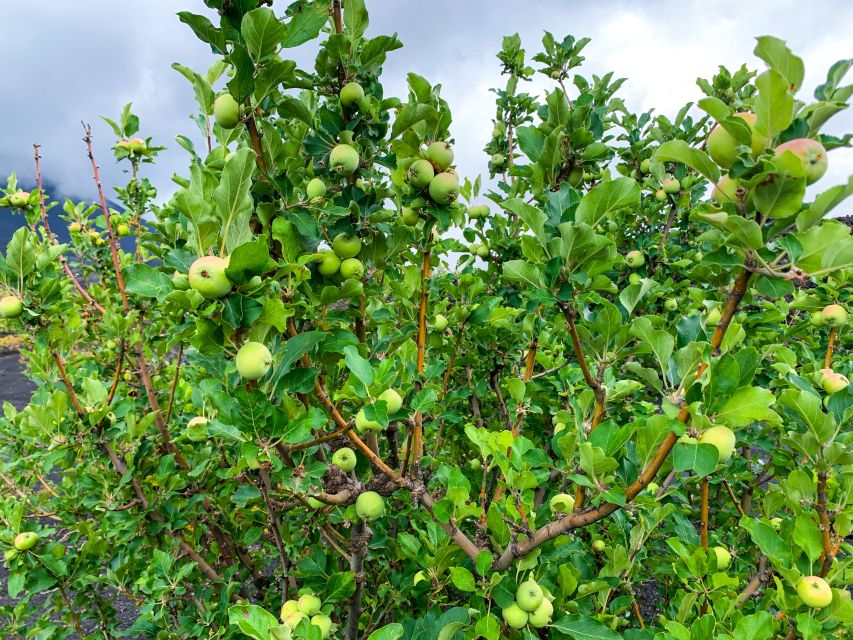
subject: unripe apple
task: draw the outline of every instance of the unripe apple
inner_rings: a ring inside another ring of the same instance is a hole
[[[318,259],[319,263],[317,270],[320,274],[327,277],[336,274],[340,270],[341,264],[340,258],[332,251],[323,251]]]
[[[667,195],[665,191],[661,188],[656,190],[655,195],[655,199],[659,202],[665,202],[667,199]]]
[[[707,326],[717,326],[720,320],[722,315],[720,309],[716,307],[714,307],[707,313],[705,321]]]
[[[638,273],[634,272],[632,272],[629,276],[628,278],[629,284],[633,285],[637,285],[641,283],[642,282],[642,278]]]
[[[660,487],[657,483],[651,482],[649,482],[646,488],[649,493],[649,494],[654,495],[653,496],[657,494],[660,489]]]
[[[360,159],[357,150],[348,144],[340,144],[331,149],[329,164],[331,170],[341,176],[348,176],[354,173],[358,167]]]
[[[641,161],[640,166],[640,171],[645,174],[650,173],[651,169],[651,160],[647,158]]]
[[[778,145],[775,150],[775,155],[780,155],[786,151],[792,152],[802,163],[807,184],[811,184],[821,178],[827,170],[828,164],[827,152],[821,143],[815,140],[804,138],[799,138]]]
[[[582,167],[574,166],[570,171],[567,178],[568,183],[573,187],[577,187],[583,183],[584,177],[584,173]]]
[[[448,143],[441,141],[436,141],[429,145],[424,155],[427,160],[434,166],[437,171],[442,172],[446,170],[452,163],[454,158],[454,154],[452,149]]]
[[[798,583],[796,589],[799,596],[803,603],[812,608],[823,608],[829,605],[832,601],[832,591],[828,583],[822,578],[818,576],[804,576]]]
[[[725,175],[716,183],[710,197],[719,204],[734,203],[738,201],[738,190],[740,187],[740,180],[727,175]]]
[[[668,177],[663,180],[661,184],[663,189],[666,194],[673,194],[678,192],[681,188],[680,181],[677,179],[672,177]]]
[[[528,614],[528,623],[535,628],[543,628],[549,624],[554,610],[553,606],[550,600],[546,596],[536,609]]]
[[[381,425],[378,421],[369,420],[366,416],[364,409],[360,409],[355,418],[355,428],[361,433],[368,431],[378,431],[382,429]]]
[[[782,518],[778,517],[772,517],[769,522],[775,531],[780,531],[783,522]]]
[[[180,272],[176,270],[173,274],[172,279],[173,286],[178,290],[188,290],[190,286],[188,275]]]
[[[436,314],[433,319],[432,326],[434,331],[439,332],[439,333],[445,331],[448,325],[448,320],[444,315],[440,314]]]
[[[73,234],[75,233],[79,233],[82,229],[82,227],[81,223],[75,221],[75,222],[70,223],[68,227],[69,228],[69,232]]]
[[[482,471],[482,461],[478,458],[473,458],[468,461],[468,467],[473,471]]]
[[[303,619],[307,617],[305,614],[298,610],[290,613],[282,619],[283,624],[292,628],[295,628]]]
[[[491,156],[490,163],[496,168],[502,167],[505,162],[505,156],[500,153],[496,153]]]
[[[469,218],[474,219],[487,218],[490,212],[489,206],[485,204],[481,205],[476,205],[469,207]]]
[[[13,548],[8,548],[4,553],[4,558],[7,564],[16,558],[21,554],[17,549]]]
[[[429,160],[423,159],[417,159],[409,168],[407,174],[407,179],[410,185],[418,190],[428,186],[435,175],[435,171],[433,166]]]
[[[410,207],[403,207],[401,214],[401,219],[404,224],[408,226],[412,226],[416,225],[419,219],[419,215],[418,211]]]
[[[528,579],[518,587],[515,598],[516,602],[520,608],[526,612],[534,611],[542,602],[544,598],[544,593],[540,585],[534,579]]]
[[[128,224],[124,223],[120,223],[116,229],[118,235],[122,237],[126,237],[126,236],[130,235],[130,228]]]
[[[566,493],[561,493],[552,497],[550,501],[550,508],[553,513],[570,513],[574,510],[575,501],[574,497]]]
[[[725,548],[720,546],[716,546],[712,548],[712,550],[716,556],[717,566],[717,570],[724,570],[730,565],[731,561],[731,555],[729,551]]]
[[[223,128],[228,129],[232,129],[239,123],[239,106],[235,99],[229,94],[225,93],[216,98],[213,109],[215,121]]]
[[[128,149],[131,153],[138,154],[142,154],[147,148],[146,142],[140,138],[136,137],[128,140]]]
[[[738,141],[722,127],[717,125],[711,131],[707,139],[706,149],[714,161],[721,167],[728,168],[732,166],[737,155]],[[752,155],[757,155],[767,146],[768,140],[756,134],[753,128],[756,118],[755,114],[747,113],[738,113],[734,116],[740,118],[749,125],[751,132],[751,145]]]
[[[317,198],[321,198],[326,194],[327,188],[322,179],[315,177],[309,181],[306,187],[306,195],[309,200],[313,200]]]
[[[362,244],[361,239],[357,236],[346,233],[340,233],[332,240],[332,247],[336,255],[343,260],[357,256],[361,250]]]
[[[627,253],[625,257],[625,262],[630,268],[635,269],[641,267],[645,264],[645,259],[644,255],[641,251],[637,250],[632,250]]]
[[[822,311],[816,311],[811,314],[809,321],[811,325],[817,327],[821,327],[826,325],[826,320],[823,315]]]
[[[389,388],[384,391],[378,396],[377,400],[385,402],[387,409],[387,414],[390,416],[398,412],[402,406],[402,398],[398,392],[393,388]]]
[[[223,297],[231,290],[232,284],[226,276],[225,271],[228,266],[228,260],[215,256],[205,256],[194,261],[189,270],[188,280],[191,287],[207,299],[214,299]]]
[[[297,607],[298,611],[307,616],[312,616],[320,612],[322,601],[316,595],[310,594],[304,594],[299,597]]]
[[[435,202],[441,205],[448,205],[455,201],[459,194],[459,183],[456,175],[448,172],[444,172],[436,175],[429,183],[429,195]]]
[[[663,304],[665,310],[670,312],[674,311],[678,308],[678,304],[676,299],[672,298],[669,298],[664,301],[664,306]]]
[[[834,394],[846,389],[848,387],[849,383],[848,379],[843,375],[835,372],[829,368],[820,369],[820,385],[827,394]]]
[[[29,201],[30,193],[22,190],[18,190],[8,196],[9,204],[14,207],[22,208],[27,206]]]
[[[332,621],[330,617],[321,613],[319,613],[311,617],[310,623],[319,628],[321,633],[321,637],[325,640],[331,634]]]
[[[349,258],[342,261],[340,267],[340,273],[343,278],[348,279],[361,279],[365,273],[365,268],[362,262],[356,258]]]
[[[490,251],[488,245],[484,244],[476,244],[474,248],[477,256],[481,258],[485,258],[490,255]]]
[[[239,350],[236,357],[236,366],[239,374],[248,380],[258,380],[266,374],[272,363],[272,357],[270,351],[263,343],[250,341],[244,344]]]
[[[208,436],[208,431],[207,429],[209,422],[208,418],[201,416],[197,416],[188,421],[186,434],[189,440],[194,442],[198,442],[206,440]]]
[[[358,82],[349,82],[342,87],[340,94],[340,99],[343,106],[348,107],[358,103],[363,99],[365,95],[363,87]]]
[[[298,611],[298,604],[297,600],[286,600],[282,605],[280,611],[280,618],[283,620],[289,615],[297,611]]]
[[[514,602],[506,608],[502,609],[502,617],[508,626],[514,629],[521,629],[525,627],[528,621],[528,613],[520,607],[517,603]]]
[[[355,506],[357,515],[362,519],[371,522],[383,516],[385,512],[385,508],[384,497],[373,491],[367,491],[360,494],[356,500]]]
[[[17,318],[22,314],[23,308],[23,303],[19,298],[13,295],[8,295],[0,299],[0,317],[5,318]]]
[[[736,444],[736,437],[733,431],[727,427],[723,426],[714,426],[707,429],[700,435],[699,442],[701,443],[714,445],[718,451],[718,458],[719,462],[726,462],[731,458],[734,452]]]
[[[13,543],[14,548],[19,551],[26,551],[31,549],[39,541],[40,537],[38,533],[34,532],[22,532],[15,537]]]
[[[602,539],[595,539],[592,544],[592,549],[597,553],[602,553],[606,548],[606,542]]]
[[[345,472],[349,472],[353,470],[357,463],[357,458],[355,453],[350,447],[343,447],[337,450],[336,450],[332,457],[332,463]]]
[[[829,304],[821,311],[821,315],[827,325],[834,327],[842,326],[847,322],[847,312],[843,307],[837,304]]]

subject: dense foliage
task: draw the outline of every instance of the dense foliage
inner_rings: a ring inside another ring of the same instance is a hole
[[[165,205],[143,174],[160,150],[128,107],[115,122],[115,157],[131,177],[115,194],[123,210],[110,210],[86,129],[98,200],[62,206],[73,240],[59,245],[46,223],[50,203],[39,182],[26,193],[11,176],[3,200],[26,219],[0,259],[1,313],[29,335],[24,355],[38,390],[22,412],[6,404],[0,423],[3,489],[0,524],[13,606],[0,609],[4,638],[135,637],[371,638],[749,639],[842,637],[853,620],[850,598],[853,467],[849,310],[853,244],[848,227],[827,215],[853,191],[853,182],[805,192],[826,171],[827,155],[850,140],[820,133],[853,92],[841,82],[853,60],[835,64],[811,101],[799,95],[804,65],[779,39],[761,36],[754,51],[764,69],[727,71],[697,83],[705,96],[673,117],[630,112],[619,96],[622,79],[582,75],[584,41],[544,34],[541,52],[529,59],[518,37],[507,37],[498,55],[508,82],[497,93],[493,136],[487,146],[488,182],[455,174],[450,108],[429,80],[410,73],[406,98],[385,97],[379,76],[387,55],[402,46],[395,35],[367,38],[364,0],[296,2],[283,9],[271,2],[206,0],[220,15],[219,25],[189,12],[178,16],[220,59],[204,73],[174,65],[194,86],[200,135],[176,137],[190,163]],[[132,599],[140,614],[129,633],[118,630],[116,597]],[[300,44],[317,48],[314,70],[300,69],[285,55]],[[537,72],[554,82],[544,97],[523,90]]]

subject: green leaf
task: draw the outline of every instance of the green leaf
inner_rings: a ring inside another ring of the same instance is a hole
[[[547,249],[548,237],[546,236],[544,226],[548,219],[547,215],[539,209],[528,204],[519,198],[513,198],[504,201],[501,205],[502,208],[516,214],[530,229],[538,240],[542,247]]]
[[[832,414],[824,412],[820,397],[814,393],[800,389],[788,389],[779,396],[779,403],[793,412],[806,426],[819,443],[827,443],[835,436],[836,426]]]
[[[755,221],[746,219],[736,215],[728,215],[723,225],[731,234],[730,238],[735,244],[755,250],[761,249],[764,245],[761,228]]]
[[[805,194],[806,183],[804,178],[777,173],[773,173],[759,180],[753,191],[753,198],[756,209],[767,217],[782,219],[795,215],[800,211]]]
[[[430,105],[417,103],[418,104],[407,104],[398,112],[391,129],[391,139],[395,139],[403,133],[419,122],[428,119],[437,119],[437,113],[434,107]]]
[[[16,230],[7,246],[6,258],[6,263],[10,270],[21,280],[31,273],[36,264],[32,244],[32,233],[25,227],[21,227]]]
[[[309,353],[325,338],[325,334],[320,331],[305,331],[298,334],[287,340],[281,362],[279,366],[283,375],[292,367],[303,356]]]
[[[813,226],[822,219],[835,207],[851,195],[853,195],[853,176],[850,176],[845,185],[837,185],[818,195],[810,207],[801,213],[796,220],[797,230],[804,231]]]
[[[293,118],[305,123],[310,128],[314,128],[314,121],[311,113],[304,103],[297,99],[289,96],[282,96],[279,100],[277,107],[280,115],[286,118]]]
[[[252,236],[249,222],[254,202],[250,193],[255,167],[255,153],[247,147],[241,147],[226,161],[219,184],[215,189],[214,198],[219,216],[222,222],[222,254],[227,255],[240,245],[251,240]]]
[[[368,360],[364,359],[358,352],[357,348],[352,346],[348,346],[344,348],[345,363],[351,372],[363,385],[367,390],[373,383],[374,376],[372,368]]]
[[[481,637],[487,640],[499,640],[500,636],[501,624],[497,617],[493,614],[489,613],[486,614],[477,621],[474,631],[477,637]]]
[[[450,568],[451,580],[456,588],[462,591],[471,592],[476,591],[476,583],[473,575],[469,570],[464,567],[457,566]]]
[[[806,231],[793,234],[802,248],[802,253],[796,261],[797,266],[813,276],[821,276],[840,269],[853,267],[853,240],[848,226],[836,220],[826,220],[821,223],[812,227]]]
[[[631,327],[631,334],[638,338],[642,342],[649,347],[657,360],[661,372],[665,377],[669,367],[669,360],[672,355],[675,344],[675,338],[665,331],[654,329],[649,319],[645,317],[641,317],[635,319]]]
[[[815,563],[820,557],[823,552],[823,542],[820,528],[813,514],[804,512],[798,515],[794,527],[794,534],[792,538],[793,542],[803,550],[809,558],[811,563]]]
[[[325,591],[327,593],[323,604],[340,602],[349,599],[355,592],[355,575],[350,571],[346,571],[333,574],[327,581]]]
[[[266,236],[262,236],[259,240],[244,243],[235,248],[230,257],[229,264],[225,272],[228,279],[235,284],[243,284],[249,281],[254,276],[263,274],[267,269],[267,265],[270,259]]]
[[[753,53],[766,62],[771,69],[779,73],[786,81],[793,93],[802,86],[805,72],[803,60],[793,54],[784,41],[778,38],[770,36],[756,37],[757,43]]]
[[[378,629],[371,633],[367,640],[398,640],[404,634],[404,626],[398,623],[392,623]]]
[[[775,403],[775,396],[770,390],[756,387],[746,387],[738,390],[720,411],[715,415],[715,421],[731,427],[742,427],[758,421],[766,421],[772,423],[778,423],[781,418],[769,407]]]
[[[199,39],[210,45],[216,54],[224,54],[226,47],[226,39],[224,33],[213,25],[207,17],[187,12],[178,12],[178,17],[180,21],[188,25]]]
[[[286,27],[279,21],[272,9],[265,7],[260,7],[245,14],[240,25],[241,33],[247,45],[250,54],[255,63],[275,53],[278,49],[287,31]]]
[[[754,127],[755,132],[765,138],[770,139],[774,138],[791,124],[793,117],[794,100],[788,90],[788,86],[784,78],[777,71],[769,70],[759,75],[755,82],[758,92],[754,105],[754,109],[756,116]]]
[[[787,569],[791,567],[792,555],[788,545],[774,530],[770,525],[755,520],[748,516],[743,516],[740,521],[740,525],[749,532],[751,539],[778,569]]]
[[[588,192],[581,200],[576,211],[575,217],[576,223],[585,223],[593,227],[613,212],[626,208],[637,209],[640,204],[640,188],[638,183],[630,177],[620,177],[613,180],[600,183]]]
[[[705,476],[713,472],[717,465],[719,460],[719,452],[714,445],[704,444],[676,443],[673,452],[673,469],[680,472],[687,471],[692,471],[698,476]]]
[[[122,271],[127,292],[141,297],[162,299],[174,290],[171,279],[165,274],[146,264],[139,263],[126,266]]]
[[[608,627],[588,616],[584,615],[571,615],[559,619],[553,622],[552,628],[560,632],[568,635],[575,640],[622,640],[622,635],[612,630]]]
[[[286,24],[286,33],[282,40],[282,47],[287,48],[296,47],[310,40],[316,38],[323,26],[327,23],[329,16],[330,3],[322,2],[314,2],[301,5],[298,10],[294,11],[292,19]],[[345,13],[349,13],[348,9]]]
[[[273,239],[281,245],[281,255],[284,260],[288,262],[295,262],[302,253],[302,245],[300,241],[298,232],[295,224],[283,217],[276,217],[272,222],[271,226]]]
[[[673,161],[682,163],[694,169],[715,184],[719,181],[720,176],[718,167],[705,152],[692,147],[682,140],[670,140],[660,145],[654,153],[653,159],[659,162]]]
[[[256,605],[235,605],[228,608],[229,618],[229,624],[233,626],[237,626],[241,632],[257,640],[269,640],[270,628],[278,626],[278,621],[273,615]]]
[[[541,288],[544,286],[541,274],[537,267],[523,260],[511,260],[503,263],[503,273],[504,277],[511,281],[518,282],[524,282],[536,288]]]

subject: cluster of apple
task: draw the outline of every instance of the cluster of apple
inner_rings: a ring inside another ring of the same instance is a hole
[[[129,139],[123,139],[118,141],[116,145],[119,149],[126,151],[128,156],[138,156],[143,154],[147,149],[147,143],[141,138],[136,137]]]
[[[406,169],[406,181],[411,193],[416,196],[409,204],[402,207],[401,218],[402,222],[410,227],[416,225],[420,217],[420,210],[428,205],[427,197],[440,206],[452,205],[458,197],[460,187],[458,177],[451,167],[454,157],[453,150],[447,142],[435,141],[428,145],[421,157],[399,159],[400,165]],[[484,212],[482,207],[477,207],[471,217],[485,217],[489,213],[486,205]]]
[[[807,138],[798,138],[783,142],[774,148],[775,156],[781,156],[786,152],[793,154],[801,164],[807,184],[811,184],[821,178],[827,170],[828,162],[826,150],[818,141]],[[738,155],[738,140],[722,126],[716,125],[708,135],[706,149],[713,160],[721,167],[729,170],[734,164]],[[739,204],[746,211],[750,211],[753,207],[751,195],[747,186],[738,178],[726,174],[715,185],[711,197],[720,204],[733,203]],[[770,142],[767,137],[755,131],[754,127],[756,119],[755,114],[741,112],[734,115],[747,124],[751,135],[751,153],[753,157],[763,152]]]
[[[402,398],[397,390],[390,388],[384,391],[378,396],[377,400],[385,403],[387,414],[389,417],[399,412],[402,406]],[[355,423],[357,431],[361,433],[381,430],[381,426],[379,422],[367,418],[364,407],[356,414]]]
[[[319,254],[317,271],[326,278],[339,273],[344,279],[360,279],[364,276],[365,270],[364,264],[357,257],[361,251],[362,245],[361,239],[357,236],[344,232],[337,235],[332,242],[332,250],[323,251]]]
[[[507,625],[514,629],[522,629],[528,624],[535,628],[542,628],[549,624],[554,611],[552,602],[553,597],[544,590],[532,577],[518,586],[514,602],[502,610],[502,616]]]
[[[319,629],[323,640],[329,637],[335,625],[330,617],[322,611],[322,602],[319,597],[310,592],[299,595],[298,600],[288,600],[283,603],[280,612],[280,619],[284,625],[294,628],[304,619],[309,619],[311,624]]]
[[[18,190],[0,199],[0,205],[5,206],[10,206],[16,208],[26,208],[29,204],[30,196],[30,192]]]

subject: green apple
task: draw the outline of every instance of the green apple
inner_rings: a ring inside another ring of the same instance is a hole
[[[306,195],[309,200],[313,200],[325,196],[327,188],[324,182],[321,178],[315,177],[309,181],[306,187]]]
[[[363,99],[365,95],[363,87],[358,82],[349,82],[343,86],[340,92],[340,100],[344,107],[349,107],[355,104],[356,105]]]
[[[197,416],[188,421],[186,434],[189,440],[196,442],[205,441],[208,437],[208,431],[207,429],[209,422],[208,418],[201,416]]]
[[[550,508],[553,513],[570,513],[574,510],[575,501],[574,497],[565,493],[561,493],[552,497],[550,501]]]
[[[378,396],[377,400],[385,402],[387,409],[387,414],[390,416],[398,412],[402,406],[402,398],[398,392],[393,388],[389,388],[384,391]]]
[[[502,616],[507,625],[514,629],[521,629],[525,627],[528,621],[528,612],[522,609],[517,603],[513,602],[512,604],[502,610]]]
[[[719,453],[718,458],[719,462],[727,462],[732,456],[736,446],[736,437],[733,431],[727,427],[723,426],[714,426],[707,429],[700,435],[699,442],[701,443],[714,445],[717,449]]]
[[[318,613],[311,617],[310,624],[319,628],[321,633],[321,637],[325,640],[331,634],[332,621],[330,617],[322,613]]]
[[[368,431],[378,431],[382,429],[381,425],[378,421],[369,420],[366,416],[364,409],[360,409],[355,418],[355,426],[358,432],[362,433]]]
[[[804,576],[798,583],[796,589],[799,596],[803,603],[812,608],[823,608],[827,606],[831,603],[833,598],[831,589],[828,583],[822,578],[818,576]]]
[[[128,149],[131,153],[138,154],[142,154],[147,148],[146,142],[140,138],[136,137],[128,140]]]
[[[781,528],[783,522],[782,518],[778,517],[773,517],[769,521],[774,530],[778,532]]]
[[[340,258],[332,251],[323,251],[318,259],[319,264],[317,270],[320,274],[327,277],[336,274],[340,270],[341,264]]]
[[[310,594],[304,594],[299,597],[297,605],[297,610],[307,616],[312,616],[320,612],[322,601],[316,595]]]
[[[706,149],[709,154],[718,165],[725,168],[731,167],[737,156],[738,141],[727,131],[722,127],[718,125],[712,129],[707,138]],[[734,115],[745,121],[751,130],[751,145],[752,155],[758,155],[768,144],[767,139],[756,134],[753,128],[756,118],[754,114],[741,112]]]
[[[649,174],[651,170],[651,160],[647,158],[641,161],[640,166],[640,171],[645,174]]]
[[[544,593],[540,585],[534,579],[528,579],[518,587],[515,598],[516,602],[520,608],[526,612],[534,611],[541,603],[544,597]]]
[[[346,279],[361,279],[365,273],[365,268],[362,262],[356,258],[347,258],[341,262],[340,271],[341,276]]]
[[[468,467],[473,471],[482,471],[482,461],[478,458],[473,458],[468,461]]]
[[[662,188],[656,190],[655,195],[655,199],[659,202],[665,202],[667,199],[667,195],[663,188],[662,190]]]
[[[73,222],[68,225],[69,232],[73,234],[78,233],[82,230],[82,226],[80,222]]]
[[[681,186],[679,180],[673,177],[668,177],[663,180],[661,184],[663,189],[666,194],[672,194],[676,193],[680,190]]]
[[[600,553],[606,550],[606,542],[602,539],[597,539],[592,542],[592,548],[595,552]]]
[[[190,287],[188,275],[180,272],[176,270],[173,274],[172,279],[173,286],[178,290],[188,290]]]
[[[417,210],[410,207],[403,206],[401,214],[401,219],[404,224],[408,226],[412,226],[416,225],[419,220],[419,214]]]
[[[292,628],[295,628],[303,619],[307,617],[305,614],[298,610],[290,613],[282,619],[283,624]]]
[[[806,138],[799,138],[781,144],[776,147],[774,151],[776,155],[780,155],[786,151],[793,153],[801,162],[804,170],[807,184],[814,183],[823,176],[827,169],[828,165],[828,161],[826,149],[818,141]]]
[[[332,171],[342,176],[348,176],[354,173],[358,167],[360,160],[359,155],[355,148],[348,144],[339,144],[332,149],[330,154],[329,165]]]
[[[280,617],[283,621],[288,615],[298,611],[298,604],[297,600],[292,600],[292,599],[284,602],[281,607],[280,612]]]
[[[360,494],[356,500],[355,506],[357,515],[362,519],[371,522],[383,516],[385,512],[385,506],[384,497],[373,491],[367,491]]]
[[[490,210],[488,205],[484,204],[482,205],[478,205],[470,206],[468,212],[469,218],[474,219],[479,219],[488,217]]]
[[[435,171],[433,166],[427,159],[417,159],[409,168],[407,174],[407,178],[410,185],[417,189],[422,189],[428,186],[435,175]]]
[[[731,555],[729,551],[725,548],[720,546],[716,546],[712,548],[712,550],[716,556],[717,566],[717,570],[724,570],[730,565],[731,561]]]
[[[635,269],[641,267],[645,264],[645,258],[642,252],[637,250],[632,250],[627,253],[625,257],[625,262],[630,268]]]
[[[550,623],[554,610],[553,606],[550,600],[546,596],[536,609],[528,614],[528,623],[535,628],[542,628],[546,626]]]
[[[448,143],[441,141],[430,143],[424,155],[426,159],[434,166],[437,171],[442,172],[446,170],[452,163],[454,158],[454,154],[452,149]]]
[[[242,345],[237,354],[236,359],[236,366],[239,374],[244,378],[251,380],[257,380],[264,376],[268,371],[272,363],[272,357],[270,351],[264,344],[259,342],[250,341]]]
[[[494,168],[498,168],[502,167],[505,162],[505,156],[500,153],[496,153],[491,156],[490,161]]]
[[[665,310],[670,312],[674,311],[678,308],[678,304],[676,299],[672,298],[669,298],[664,301],[664,306],[663,304]]]
[[[121,223],[116,227],[117,234],[121,237],[125,237],[131,234],[129,225],[125,223]]]
[[[334,452],[332,459],[332,463],[343,471],[348,472],[352,471],[355,467],[357,463],[357,457],[354,451],[348,447],[342,447]]]
[[[826,325],[826,320],[823,315],[821,311],[818,311],[811,313],[809,320],[811,325],[817,327],[821,327]]]
[[[23,308],[23,303],[19,298],[13,295],[9,295],[0,298],[0,317],[5,318],[17,318],[22,314]]]
[[[40,537],[38,533],[34,532],[22,532],[15,537],[13,543],[14,548],[19,551],[26,551],[31,549],[39,541]]]
[[[847,320],[847,312],[843,307],[837,304],[829,304],[821,311],[821,315],[826,324],[833,327],[843,326]]]
[[[738,192],[740,188],[740,180],[724,174],[716,184],[711,194],[711,198],[719,204],[734,203],[739,202]]]
[[[448,205],[455,201],[459,194],[459,183],[456,175],[448,172],[444,172],[436,175],[429,183],[429,195],[435,202],[441,205]]]
[[[332,242],[332,247],[335,254],[343,260],[357,256],[361,250],[362,246],[362,241],[358,236],[349,234],[344,232],[337,235]]]
[[[639,273],[633,272],[628,276],[628,281],[630,285],[636,285],[641,284],[642,278]]]
[[[825,392],[830,395],[844,390],[848,387],[849,383],[848,379],[843,375],[835,372],[829,368],[824,368],[819,371],[819,383]]]
[[[649,494],[654,495],[653,496],[657,494],[660,489],[659,485],[658,484],[653,482],[649,482],[646,488],[649,493]]]
[[[579,186],[583,183],[584,177],[584,173],[582,167],[574,166],[570,171],[568,175],[567,180],[570,185],[575,188]]]
[[[433,330],[440,333],[445,331],[448,325],[448,320],[444,315],[440,314],[436,314],[433,319],[432,324]]]
[[[490,253],[488,245],[478,243],[472,246],[473,252],[479,257],[484,258],[489,257]]]
[[[228,266],[228,260],[215,256],[204,256],[194,261],[190,268],[188,277],[189,285],[206,299],[214,299],[223,297],[231,290],[232,284],[226,276],[225,271]]]
[[[213,110],[215,120],[222,128],[229,129],[233,129],[239,123],[239,106],[236,100],[230,94],[224,93],[215,99]]]
[[[30,193],[22,190],[18,190],[8,196],[9,204],[13,207],[22,208],[27,206],[29,201]]]
[[[13,548],[8,548],[4,553],[4,558],[7,564],[16,558],[21,554],[17,549]]]
[[[720,322],[722,315],[720,309],[717,307],[713,307],[707,314],[705,319],[706,325],[714,327]]]

